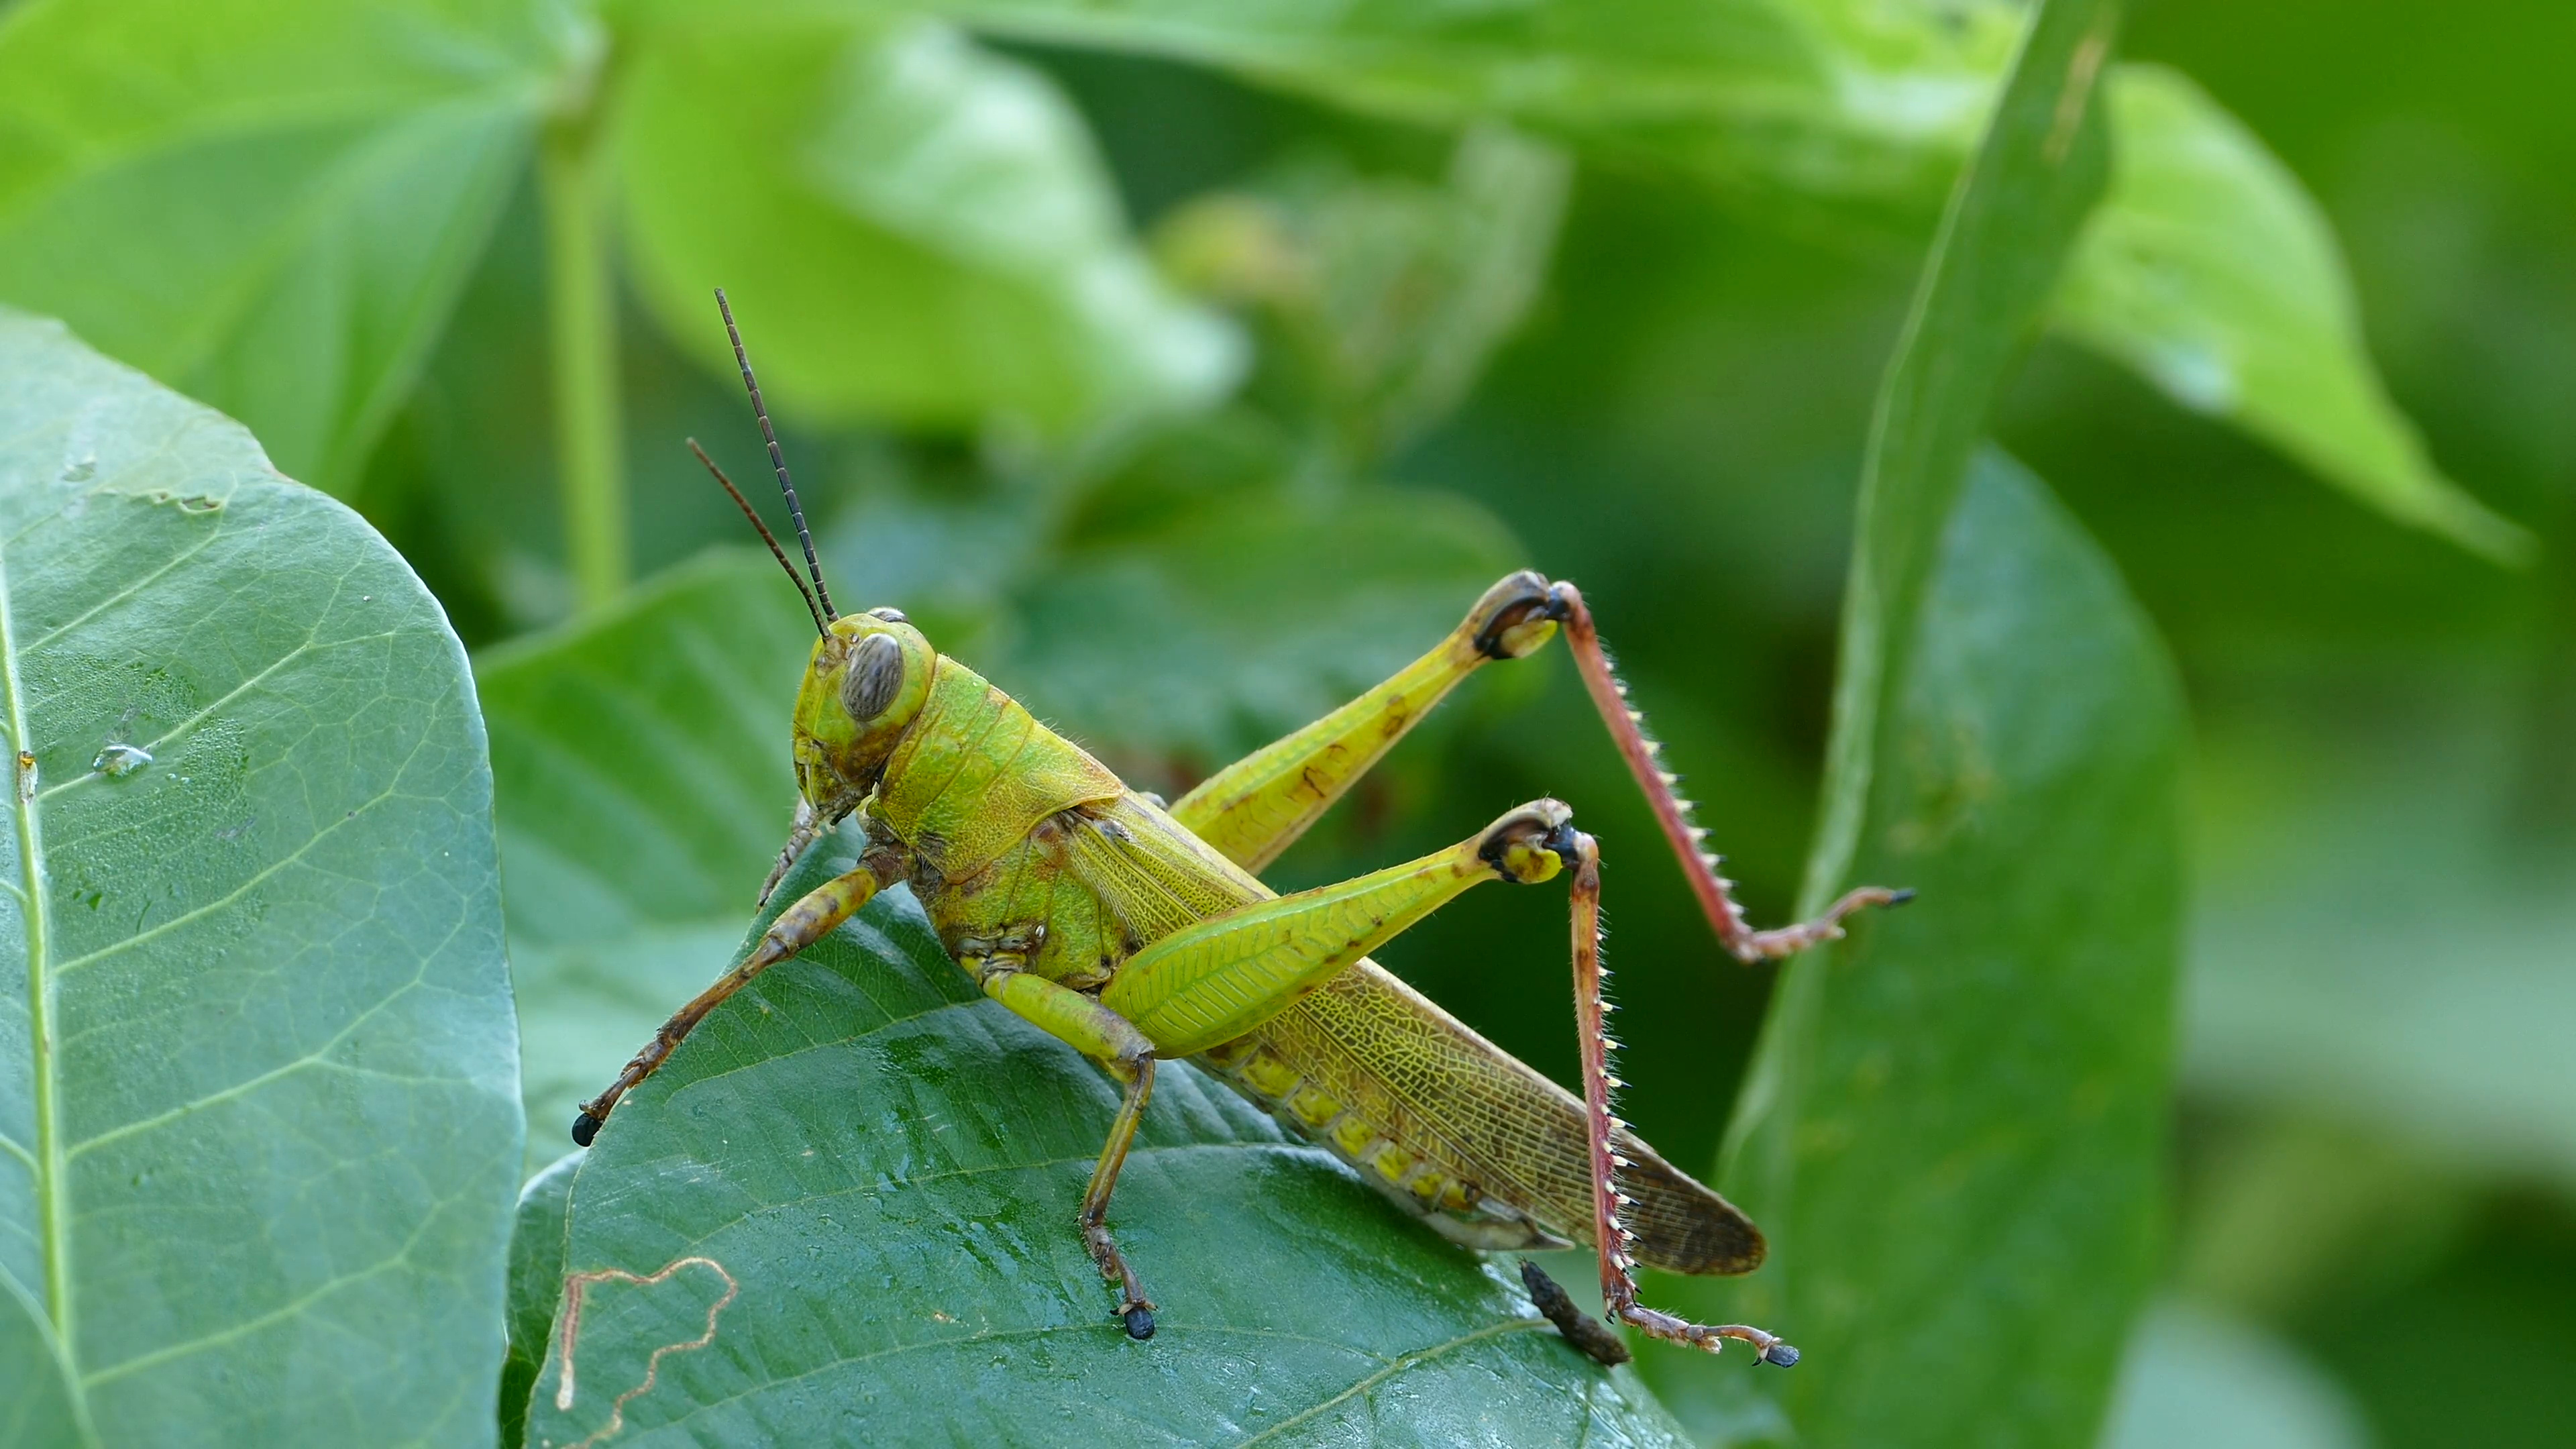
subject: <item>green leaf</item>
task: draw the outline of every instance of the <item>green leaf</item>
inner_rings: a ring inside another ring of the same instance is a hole
[[[85,1412],[106,1443],[428,1441],[475,1437],[500,1355],[501,1265],[519,1139],[483,733],[461,651],[431,598],[390,550],[343,507],[279,477],[240,427],[89,352],[55,324],[0,317],[0,702],[20,760],[0,878],[11,991],[0,997],[0,1274],[44,1313]]]
[[[1229,327],[1168,293],[1128,235],[1109,180],[1072,108],[1046,79],[936,23],[810,20],[785,24],[667,14],[620,37],[628,47],[616,140],[630,242],[644,296],[684,351],[724,370],[732,363],[710,305],[710,287],[728,286],[769,388],[781,405],[817,419],[889,418],[912,423],[969,425],[999,411],[1055,430],[1105,414],[1203,403],[1233,381],[1240,347]]]
[[[1465,606],[1512,566],[1520,550],[1482,508],[1447,495],[1355,487],[1312,500],[1263,494],[1181,513],[1163,528],[1063,549],[1050,565],[1013,580],[1011,626],[990,651],[992,677],[1071,730],[1140,756],[1181,757],[1212,768],[1322,715],[1411,661],[1454,627]]]
[[[59,315],[109,353],[246,421],[287,469],[337,493],[350,490],[379,431],[407,393],[528,153],[536,117],[572,64],[582,29],[545,0],[297,0],[288,4],[165,0],[109,5],[30,0],[0,17],[0,300]]]
[[[1976,142],[2027,7],[2015,0],[1932,6],[1820,0],[1799,3],[1543,0],[1506,9],[1308,4],[1238,5],[1199,0],[967,0],[938,7],[1011,35],[1171,54],[1365,111],[1447,126],[1495,116],[1621,159],[1642,159],[1691,174],[1767,217],[1842,236],[1877,223],[1910,240]],[[2111,107],[2122,154],[2113,192],[2069,268],[2055,320],[2073,335],[2132,368],[2183,405],[2224,419],[2271,443],[2368,504],[2498,558],[2524,557],[2531,540],[2441,476],[2381,383],[2364,347],[2346,266],[2316,205],[2252,134],[2181,77],[2158,67],[2121,67],[2113,78]]]
[[[2101,1438],[2102,1449],[2169,1449],[2180,1444],[2202,1449],[2362,1449],[2372,1441],[2360,1409],[2329,1375],[2288,1343],[2261,1328],[2186,1303],[2166,1301],[2142,1317],[2125,1366],[2117,1403]]]
[[[521,1193],[510,1245],[507,1310],[508,1350],[501,1372],[497,1409],[501,1445],[523,1444],[530,1393],[546,1352],[546,1344],[561,1301],[566,1223],[572,1181],[584,1154],[578,1150],[560,1157],[527,1183]]]
[[[1336,455],[1351,466],[1373,466],[1451,411],[1474,384],[1491,354],[1520,323],[1545,278],[1572,170],[1564,153],[1498,126],[1478,126],[1461,135],[1440,184],[1397,175],[1362,175],[1328,158],[1302,158],[1249,192],[1217,192],[1193,201],[1157,224],[1155,249],[1178,280],[1233,303],[1257,305],[1275,323],[1297,382],[1318,397],[1303,406],[1333,426]]]
[[[1504,1269],[1449,1245],[1183,1062],[1166,1065],[1111,1217],[1162,1308],[1154,1340],[1129,1341],[1073,1226],[1077,1205],[1116,1104],[1112,1086],[1069,1049],[982,998],[945,954],[908,894],[899,892],[726,1003],[621,1108],[574,1179],[566,1269],[584,1288],[577,1332],[561,1329],[532,1401],[530,1442],[567,1442],[623,1419],[619,1442],[1083,1442],[1142,1433],[1163,1442],[1432,1444],[1685,1443],[1627,1370],[1607,1374],[1532,1315]],[[846,845],[828,839],[807,855],[776,904],[847,866]],[[566,1387],[563,1338],[577,1372]]]
[[[1027,471],[981,487],[932,478],[872,490],[823,539],[826,574],[848,605],[896,604],[932,628],[934,639],[1146,788],[1181,786],[1336,707],[1419,655],[1454,627],[1466,604],[1526,555],[1487,510],[1453,495],[1293,474],[1299,457],[1291,443],[1234,410],[1156,430],[1077,476]],[[1506,674],[1478,694],[1526,688],[1532,681]],[[1446,711],[1425,722],[1427,732],[1452,727]]]
[[[2155,635],[2107,562],[2032,478],[1993,453],[1970,469],[1977,432],[2101,177],[2100,129],[2087,102],[2116,21],[2116,5],[2055,2],[2038,12],[1989,136],[1953,199],[1881,397],[1859,516],[1822,830],[1803,906],[1862,879],[1918,888],[1920,903],[1788,968],[1731,1136],[1728,1182],[1772,1236],[1772,1264],[1744,1291],[1699,1293],[1701,1303],[1789,1334],[1817,1369],[1775,1386],[1798,1438],[1817,1443],[2059,1445],[2091,1438],[2148,1274],[2162,1158],[2178,911],[2179,693]],[[1694,1400],[1742,1399],[1697,1364],[1659,1361],[1652,1371]]]
[[[2347,269],[2326,219],[2291,174],[2246,128],[2185,77],[2159,66],[2126,66],[2113,79],[2109,105],[2120,139],[2111,192],[2083,238],[2055,304],[2055,321],[2069,334],[2129,365],[2188,408],[2230,419],[2382,511],[2502,560],[2527,559],[2534,544],[2527,532],[2492,513],[2437,471],[2415,430],[2387,396],[2369,357]]]
[[[576,1104],[595,1094],[675,1007],[713,980],[785,836],[795,792],[789,764],[789,709],[814,636],[809,616],[768,557],[725,550],[673,571],[603,615],[485,656],[476,670],[493,747],[497,810],[521,1028],[530,1171],[562,1153]]]
[[[1760,0],[1626,0],[1613,4],[1544,0],[1503,8],[1295,3],[1240,5],[1208,0],[969,0],[940,7],[983,27],[1042,40],[1144,51],[1233,69],[1253,79],[1363,110],[1433,124],[1496,116],[1601,150],[1677,163],[1720,184],[1773,199],[1862,198],[1920,212],[1943,184],[1975,130],[2018,19],[2014,6],[1986,3],[1944,9],[1937,25],[1862,4],[1782,5]]]
[[[1789,1335],[1809,1356],[1782,1396],[1801,1437],[1820,1443],[2051,1445],[2087,1440],[2100,1418],[2130,1319],[2148,1285],[2161,1192],[2179,909],[2179,696],[2159,643],[2105,559],[2027,474],[1990,455],[1953,516],[1918,623],[1911,663],[1886,719],[1868,819],[1849,877],[1916,886],[1920,900],[1826,954],[1790,967],[1747,1098],[1739,1170],[1724,1176],[1771,1235],[1773,1262],[1726,1310]]]

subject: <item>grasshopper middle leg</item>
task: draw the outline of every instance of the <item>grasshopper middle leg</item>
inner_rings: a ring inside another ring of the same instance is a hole
[[[1109,1200],[1153,1090],[1156,1053],[1154,1044],[1133,1024],[1092,997],[1025,971],[1013,957],[995,956],[965,963],[986,993],[1008,1009],[1101,1063],[1123,1087],[1122,1102],[1084,1195],[1078,1221],[1085,1245],[1105,1278],[1119,1285],[1123,1295],[1118,1310],[1130,1337],[1149,1340],[1155,1331],[1154,1306],[1145,1294],[1137,1274],[1118,1249],[1106,1225]]]

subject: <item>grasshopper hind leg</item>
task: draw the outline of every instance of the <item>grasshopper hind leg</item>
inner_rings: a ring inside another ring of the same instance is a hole
[[[1579,1028],[1586,1125],[1591,1158],[1596,1240],[1607,1317],[1655,1337],[1717,1353],[1728,1339],[1748,1343],[1763,1362],[1786,1368],[1798,1362],[1798,1350],[1767,1331],[1748,1325],[1698,1325],[1641,1304],[1634,1274],[1636,1237],[1625,1221],[1630,1199],[1619,1187],[1619,1171],[1630,1164],[1616,1144],[1622,1125],[1611,1108],[1610,1094],[1617,1081],[1607,1071],[1607,1057],[1613,1045],[1607,1033],[1600,948],[1600,880],[1598,844],[1590,836],[1561,827],[1572,839],[1564,842],[1552,834],[1545,845],[1562,853],[1573,871],[1570,892],[1574,993]]]

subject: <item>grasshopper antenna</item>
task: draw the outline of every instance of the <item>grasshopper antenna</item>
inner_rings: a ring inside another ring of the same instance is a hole
[[[821,608],[803,577],[799,574],[774,535],[744,496],[693,437],[685,443],[702,464],[709,470],[756,530],[808,606],[820,633],[828,634],[828,625]]]
[[[813,584],[813,595],[826,624],[837,616],[822,577],[811,536],[779,444],[723,288],[715,288],[715,295],[726,329],[780,485],[796,527]]]

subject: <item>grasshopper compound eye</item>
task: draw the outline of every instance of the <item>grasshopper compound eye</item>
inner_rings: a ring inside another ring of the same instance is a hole
[[[873,634],[862,641],[852,655],[841,689],[841,699],[853,720],[863,723],[883,714],[898,696],[904,681],[905,665],[901,643],[891,634]]]

